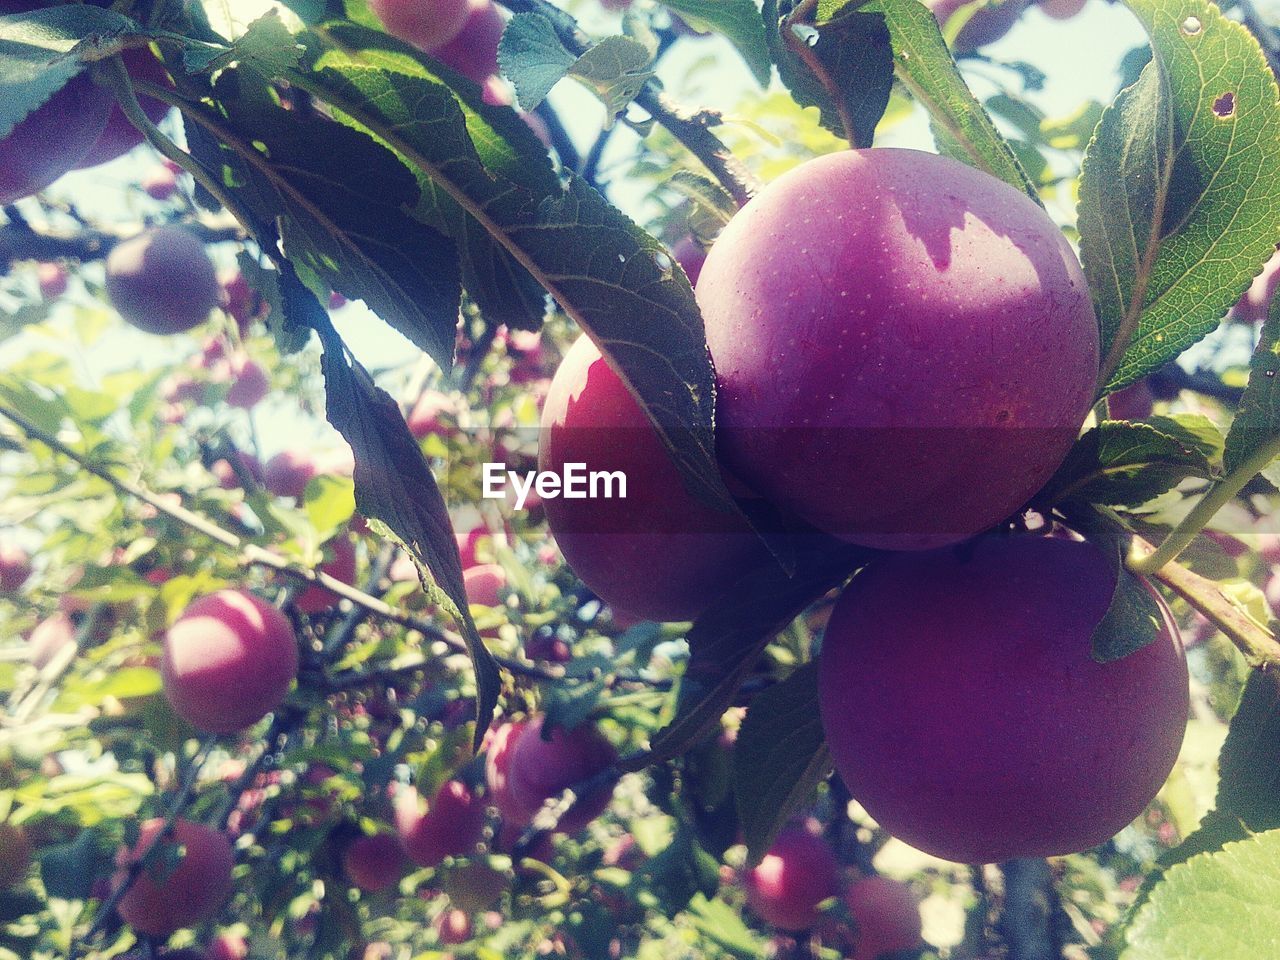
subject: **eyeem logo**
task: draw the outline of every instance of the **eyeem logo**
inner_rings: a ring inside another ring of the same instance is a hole
[[[505,464],[489,462],[483,465],[482,496],[487,499],[503,499],[506,495],[506,486],[509,481],[516,495],[515,509],[523,509],[528,495],[533,490],[542,500],[563,497],[567,499],[626,499],[626,475],[621,471],[587,471],[585,463],[564,463],[562,474],[551,471],[532,471],[522,475],[516,471],[506,470]]]

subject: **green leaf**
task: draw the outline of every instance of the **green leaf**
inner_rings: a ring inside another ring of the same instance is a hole
[[[1170,869],[1135,916],[1127,932],[1127,946],[1121,954],[1121,960],[1252,960],[1280,954],[1280,830],[1274,830],[1228,844],[1217,852],[1200,854]]]
[[[1104,421],[1084,434],[1072,448],[1064,462],[1042,493],[1047,506],[1071,499],[1098,504],[1132,506],[1140,505],[1173,488],[1188,477],[1211,478],[1213,469],[1203,450],[1148,424],[1123,421]]]
[[[478,747],[496,706],[500,682],[498,667],[480,638],[468,609],[460,556],[443,496],[395,401],[359,367],[348,364],[342,343],[331,327],[322,326],[322,367],[326,388],[328,419],[352,448],[355,457],[354,480],[357,507],[364,516],[385,523],[423,572],[437,584],[462,627],[477,679],[477,725],[474,741]]]
[[[837,585],[873,553],[865,549],[829,543],[807,544],[796,560],[796,573],[790,578],[772,561],[747,574],[695,623],[688,636],[691,657],[678,687],[676,714],[673,720],[651,740],[650,751],[636,764],[658,762],[678,756],[707,735],[733,701],[733,697],[774,635],[788,624],[816,598]]]
[[[124,35],[139,33],[138,24],[111,10],[79,4],[53,7],[0,16],[0,89],[5,93],[0,99],[0,140],[8,135],[15,125],[44,103],[84,69],[88,60],[101,58],[120,51]]]
[[[1123,91],[1105,112],[1083,161],[1078,221],[1082,263],[1100,315],[1108,392],[1132,382],[1168,361],[1215,328],[1280,241],[1280,172],[1273,160],[1280,152],[1280,105],[1276,82],[1253,35],[1205,0],[1126,0],[1153,42],[1154,56],[1135,84]]]
[[[455,250],[449,239],[403,212],[419,202],[418,182],[393,153],[359,132],[327,120],[301,119],[257,94],[262,82],[254,75],[228,69],[213,88],[225,111],[221,118],[211,111],[192,111],[235,158],[239,166],[252,172],[231,190],[242,194],[259,219],[271,219],[286,253],[304,281],[317,292],[335,289],[349,298],[363,300],[376,314],[431,356],[445,371],[451,369],[461,292]]]
[[[857,1],[819,6],[815,25],[784,26],[775,48],[781,76],[797,102],[804,106],[818,106],[822,125],[838,136],[852,138],[854,146],[871,147],[877,125],[888,104],[894,76],[894,50],[883,12],[864,12]],[[794,33],[794,40],[786,35],[788,28]]]
[[[810,800],[816,787],[832,772],[832,762],[826,744],[819,711],[816,660],[799,667],[785,680],[753,698],[734,748],[734,791],[743,841],[747,844],[748,864],[757,864],[787,821]]]
[[[502,73],[512,80],[516,87],[518,101],[523,109],[532,110],[543,101],[557,83],[565,77],[572,77],[594,92],[606,107],[606,126],[611,126],[617,116],[635,98],[654,75],[651,69],[652,54],[644,44],[624,36],[613,36],[594,44],[580,55],[566,48],[551,20],[540,14],[520,13],[508,23],[499,46],[499,61]]]
[[[765,942],[747,926],[739,912],[720,899],[710,899],[698,893],[689,903],[686,912],[687,918],[698,932],[732,955],[743,960],[756,960],[765,954]]]
[[[601,348],[645,408],[694,495],[729,512],[738,511],[722,480],[715,457],[713,431],[714,380],[701,319],[690,285],[661,246],[578,177],[569,175],[567,185],[510,169],[507,155],[480,154],[485,119],[477,114],[472,125],[448,89],[424,73],[363,67],[337,61],[298,82],[332,106],[345,121],[374,133],[447,194],[527,268]]]
[[[1272,299],[1268,319],[1263,325],[1259,341],[1251,358],[1249,379],[1225,442],[1224,469],[1230,473],[1242,468],[1250,458],[1280,437],[1280,356],[1280,296]]]
[[[39,860],[41,878],[48,896],[66,899],[88,899],[98,877],[111,868],[110,858],[104,856],[99,849],[95,835],[92,831],[84,830],[73,841],[53,846],[41,852]]]
[[[633,875],[631,895],[644,906],[657,909],[669,916],[677,914],[699,893],[706,897],[713,897],[719,886],[719,864],[699,844],[691,829],[682,823],[665,849],[650,859]]]
[[[277,13],[273,9],[252,22],[244,33],[225,49],[193,44],[183,50],[183,63],[188,72],[213,72],[237,64],[254,70],[270,78],[297,65],[303,51]]]
[[[331,474],[314,477],[308,484],[305,492],[304,507],[318,542],[324,542],[328,540],[349,522],[355,510],[354,483],[348,478]]]
[[[1181,442],[1198,450],[1212,466],[1215,473],[1220,472],[1224,449],[1224,437],[1216,424],[1203,414],[1181,413],[1150,416],[1144,422],[1163,433],[1176,438]]]
[[[1164,625],[1164,613],[1148,582],[1127,570],[1124,562],[1129,550],[1129,538],[1110,524],[1099,518],[1091,507],[1078,510],[1065,511],[1073,527],[1102,551],[1116,577],[1110,606],[1091,636],[1092,658],[1101,663],[1116,661],[1140,649],[1157,639]]]
[[[1040,202],[1037,191],[1011,149],[959,74],[933,14],[917,0],[874,0],[857,8],[857,15],[882,15],[889,32],[896,78],[931,115],[940,151],[1001,179]],[[776,27],[769,31],[770,42],[784,81],[790,87],[796,72],[785,67],[788,62],[794,66],[794,55],[786,51]],[[776,23],[779,12],[786,13],[795,5],[788,0],[764,0],[765,22]],[[823,0],[818,7],[819,19],[830,18],[849,5],[846,0]]]
[[[1217,809],[1238,819],[1255,832],[1280,828],[1280,678],[1273,672],[1254,670],[1250,675],[1231,724],[1219,758],[1219,785],[1216,803]]]
[[[753,0],[664,0],[665,7],[678,12],[689,24],[700,30],[713,30],[722,34],[730,41],[742,56],[757,82],[763,87],[768,85],[771,74],[771,65],[764,23]]]

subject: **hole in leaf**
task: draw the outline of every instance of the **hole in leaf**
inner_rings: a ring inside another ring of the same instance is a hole
[[[1192,16],[1188,16],[1183,21],[1181,27],[1183,32],[1188,35],[1195,35],[1201,32],[1202,28],[1202,24],[1198,17]]]
[[[1235,111],[1235,102],[1234,93],[1230,92],[1226,92],[1215,99],[1212,106],[1212,109],[1215,115],[1220,118],[1226,118],[1232,116]]]

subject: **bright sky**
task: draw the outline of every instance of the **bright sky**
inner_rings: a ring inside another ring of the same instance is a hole
[[[1090,0],[1083,14],[1068,22],[1052,21],[1035,9],[1029,10],[1006,38],[986,50],[996,58],[1023,59],[1040,67],[1049,76],[1045,89],[1028,97],[1052,116],[1069,113],[1088,98],[1108,102],[1116,91],[1118,65],[1125,52],[1144,41],[1143,33],[1123,5]],[[681,40],[665,59],[660,74],[668,89],[683,102],[717,108],[730,113],[757,90],[741,62],[726,42],[718,39]],[[33,349],[69,351],[90,378],[123,366],[142,365],[149,367],[176,364],[196,342],[178,344],[136,332],[122,323],[89,352],[67,337],[67,325],[58,322],[52,330],[37,328],[0,345],[0,368]],[[54,191],[71,199],[89,216],[132,222],[155,206],[129,187],[156,161],[145,147],[126,158],[90,172],[68,175]],[[409,344],[356,303],[336,313],[335,322],[362,361],[372,368],[389,366],[415,353]],[[603,109],[589,94],[566,81],[551,96],[584,153],[599,130]],[[265,456],[301,440],[294,404],[270,401],[256,412],[256,425]],[[596,6],[594,0],[576,0],[571,7],[590,31],[604,35],[615,29],[619,19]],[[902,125],[884,140],[900,145],[930,146],[923,123]],[[614,157],[634,147],[631,134],[623,132],[613,139]],[[627,208],[644,199],[616,189],[613,199]],[[234,0],[237,15],[246,16],[261,0]],[[979,96],[989,93],[975,69],[969,76]],[[326,427],[315,426],[317,442],[334,441]],[[70,299],[87,303],[87,294],[73,285]],[[98,282],[100,267],[89,274]],[[70,306],[58,310],[64,320]]]

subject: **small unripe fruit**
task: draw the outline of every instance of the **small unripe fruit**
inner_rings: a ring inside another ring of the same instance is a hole
[[[908,885],[884,876],[871,876],[858,880],[849,886],[844,898],[847,909],[855,924],[853,935],[854,948],[847,960],[877,960],[887,954],[895,954],[919,947],[922,943],[922,925],[919,907],[914,894]]]
[[[1040,8],[1045,15],[1053,19],[1062,20],[1070,19],[1081,13],[1088,0],[1040,0]]]
[[[65,266],[60,263],[52,262],[45,262],[37,265],[37,282],[42,297],[47,301],[56,299],[64,294],[68,287],[68,272]]]
[[[7,595],[15,594],[29,578],[32,572],[30,558],[26,551],[14,544],[0,544],[0,594]]]
[[[43,669],[66,647],[75,643],[77,631],[75,622],[68,613],[60,611],[49,616],[34,627],[28,639],[28,650],[32,664],[38,669]]]
[[[249,953],[248,943],[242,935],[228,932],[223,932],[213,938],[206,949],[206,960],[247,960]]]
[[[211,918],[226,900],[232,889],[233,850],[226,835],[205,825],[180,818],[174,820],[172,833],[158,840],[158,845],[177,845],[184,853],[171,872],[166,869],[169,863],[167,850],[157,850],[150,866],[144,867],[119,903],[119,915],[139,933],[161,937]],[[114,881],[117,886],[124,882],[125,870],[153,847],[164,828],[164,818],[154,818],[141,824],[137,844],[117,855],[118,871]]]
[[[450,780],[441,786],[423,810],[416,790],[409,788],[396,793],[396,823],[399,834],[410,859],[423,868],[438,866],[446,857],[467,855],[473,852],[482,835],[485,821],[484,804],[466,785],[456,780]]]
[[[1108,609],[1116,578],[1104,555],[1088,542],[1021,535],[983,539],[964,549],[885,557],[858,574],[840,598],[826,631],[819,666],[820,710],[834,764],[854,797],[887,832],[928,853],[957,862],[980,863],[1075,853],[1106,841],[1141,813],[1163,784],[1179,752],[1189,708],[1188,675],[1181,645],[1167,610],[1157,639],[1121,660],[1101,664],[1092,658],[1091,635]]]
[[[320,571],[348,585],[354,584],[356,575],[356,559],[354,546],[350,540],[345,537],[339,537],[328,545],[329,559],[319,567]],[[320,584],[312,584],[296,597],[294,603],[298,610],[310,614],[318,613],[336,606],[340,599],[338,595]]]
[[[698,615],[763,556],[758,538],[742,523],[703,504],[690,494],[650,420],[622,381],[587,337],[583,336],[569,350],[556,373],[543,408],[538,469],[562,474],[567,463],[584,464],[586,471],[619,471],[626,476],[626,498],[547,499],[545,505],[548,522],[569,566],[605,603],[634,615],[658,621],[689,619]]]
[[[303,451],[285,450],[275,455],[268,460],[264,468],[263,483],[266,489],[277,496],[302,499],[308,482],[318,473],[313,459]]]
[[[145,332],[164,335],[186,331],[204,322],[218,302],[219,293],[214,267],[201,242],[185,229],[164,226],[154,228],[116,245],[107,257],[106,289],[113,305],[126,321]]]
[[[589,724],[570,729],[555,727],[548,740],[543,738],[544,718],[538,717],[530,721],[511,747],[508,787],[517,807],[525,813],[524,822],[531,820],[546,802],[604,770],[617,761],[617,753],[612,744]],[[572,833],[581,830],[605,810],[612,796],[612,785],[598,787],[590,794],[578,797],[574,807],[556,824],[559,832]]]
[[[717,448],[728,470],[760,496],[830,534],[857,544],[892,549],[923,549],[965,539],[1008,518],[1039,490],[1066,456],[1093,401],[1099,363],[1098,326],[1080,263],[1056,224],[1027,196],[996,178],[951,159],[913,149],[846,150],[807,162],[770,184],[728,224],[709,253],[696,289],[719,382]]]
[[[812,928],[820,919],[818,905],[839,892],[839,866],[831,848],[819,837],[802,828],[790,827],[781,832],[759,864],[745,874],[743,880],[749,906],[762,920],[782,930],[798,931]]]
[[[190,604],[176,623],[165,633],[161,668],[164,692],[177,713],[198,729],[214,733],[232,733],[249,727],[281,704],[299,668],[297,642],[289,621],[277,608],[244,591],[225,590],[200,598]]]
[[[342,860],[345,873],[353,885],[364,891],[374,893],[387,889],[396,883],[404,873],[404,850],[398,838],[389,834],[376,834],[356,838],[348,845],[343,853]]]
[[[455,908],[450,908],[442,913],[435,921],[440,943],[446,945],[457,945],[465,943],[473,936],[473,926],[470,917],[464,912]]]
[[[454,39],[461,31],[468,18],[469,10],[467,0],[369,0],[369,8],[390,34],[424,50],[432,50]]]

